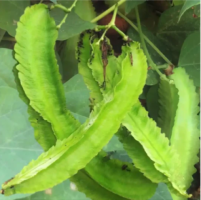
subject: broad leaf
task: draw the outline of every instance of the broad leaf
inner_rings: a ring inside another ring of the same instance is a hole
[[[147,108],[149,113],[149,116],[155,120],[157,122],[158,115],[159,109],[159,105],[158,100],[159,96],[158,95],[158,91],[159,85],[157,84],[153,86],[149,89],[149,90],[147,94],[146,100],[147,104]]]
[[[66,99],[67,108],[69,109],[76,119],[82,123],[84,122],[89,115],[89,109],[90,111],[89,104],[89,92],[85,84],[81,75],[78,74],[74,76],[74,77],[64,84],[65,95]]]
[[[200,32],[196,32],[192,34],[188,36],[188,37],[185,41],[182,47],[179,59],[179,62],[178,66],[181,67],[185,68],[186,72],[188,73],[190,77],[194,82],[195,86],[200,86]]]
[[[59,34],[57,39],[60,40],[65,40],[72,37],[77,35],[83,32],[84,30],[91,29],[95,28],[95,24],[93,24],[87,21],[82,20],[74,11],[71,11],[68,15],[68,16],[64,24],[63,24],[59,30]],[[61,9],[56,9],[58,8],[51,10],[51,15],[55,20],[57,25],[58,24],[59,24],[63,18],[65,14]]]
[[[185,0],[173,0],[173,3],[175,6],[179,5],[184,4]]]
[[[149,69],[147,73],[146,85],[150,85],[151,86],[157,84],[159,80],[159,76],[156,71],[155,71],[151,69]]]
[[[168,48],[168,47],[163,44],[163,42],[161,42],[159,38],[158,38],[146,28],[147,27],[142,26],[142,30],[144,35],[165,55],[171,60],[172,56],[171,52]],[[164,64],[165,62],[159,55],[152,47],[152,46],[147,43],[147,48],[151,57],[155,64],[160,65]],[[146,85],[154,85],[158,83],[159,79],[159,77],[155,70],[149,69],[147,73],[147,76]],[[141,42],[140,38],[139,33],[132,28],[131,27],[128,31],[128,36],[135,41]]]
[[[166,47],[162,41],[158,38],[150,31],[144,26],[142,26],[142,31],[145,36],[156,46],[159,50],[171,60],[172,58],[172,54],[167,46]],[[146,42],[146,43],[149,53],[155,64],[160,65],[164,64],[166,62],[160,56],[152,47],[149,43]],[[133,29],[134,28],[129,28],[128,32],[128,36],[135,41],[137,41],[141,43],[140,37],[138,32]],[[153,85],[152,83],[151,85]]]
[[[1,15],[0,20],[0,28],[1,28],[7,31],[11,36],[15,36],[17,25],[17,23],[20,17],[24,12],[25,8],[30,5],[30,1],[28,0],[19,1],[9,0],[3,1],[5,0],[1,1],[0,2],[0,11]]]
[[[55,4],[57,3],[57,0],[49,0]]]
[[[27,108],[20,98],[19,98],[17,90],[10,87],[0,78],[0,103],[1,107],[0,112],[0,133],[1,137],[0,146],[0,159],[2,164],[0,166],[0,175],[2,182],[7,180],[9,176],[12,177],[25,165],[29,163],[32,159],[36,159],[42,151],[41,147],[37,144],[34,138],[33,130],[29,123],[28,119]],[[6,198],[3,196],[1,196],[1,199],[13,199],[17,198],[24,197],[24,195],[15,195],[12,197]],[[0,72],[2,68],[2,65],[0,65]]]
[[[154,195],[150,200],[172,200],[172,198],[169,192],[167,187],[164,183],[160,183],[159,185],[158,183],[158,187],[155,194]]]
[[[74,9],[75,13],[83,20],[90,21],[94,18],[96,17],[96,13],[91,0],[87,0],[83,1],[84,0],[78,0],[76,3],[76,5]],[[59,0],[58,2],[60,3],[66,7],[70,7],[72,5],[73,1],[67,1]]]
[[[195,7],[194,11],[192,9],[186,11],[181,19],[178,24],[178,14],[181,10],[182,6],[175,6],[165,11],[161,16],[159,21],[157,33],[157,37],[161,39],[166,47],[169,48],[172,53],[173,57],[173,60],[174,64],[177,64],[180,51],[183,43],[187,37],[189,35],[195,31],[199,31],[200,27],[200,10],[199,5]],[[197,16],[197,18],[193,18],[193,11]]]
[[[127,0],[125,6],[125,12],[126,14],[130,13],[131,10],[135,7],[144,2],[146,0],[137,0],[139,1],[133,0]]]
[[[5,33],[5,30],[1,29],[0,30],[0,43]]]
[[[60,53],[60,56],[63,68],[63,81],[65,82],[71,78],[76,74],[78,73],[78,63],[76,57],[76,53],[77,43],[79,39],[79,34],[68,39],[64,44]]]
[[[13,57],[13,53],[12,50],[1,48],[0,49],[0,77],[9,87],[16,88],[15,82],[14,79],[14,75],[12,74],[12,70],[13,66],[17,63],[16,62]]]
[[[200,4],[200,0],[186,0],[180,12],[179,19],[180,20],[182,16],[187,10],[196,5]]]
[[[179,99],[178,95],[178,91],[175,86],[174,83],[168,81],[161,78],[158,91],[159,101],[158,100],[160,107],[159,105],[158,120],[157,118],[158,125],[161,129],[162,132],[166,134],[166,137],[171,138],[172,130],[174,123],[176,113],[178,104],[178,99]]]

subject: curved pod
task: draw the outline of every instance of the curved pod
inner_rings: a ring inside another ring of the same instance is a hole
[[[135,102],[140,94],[145,83],[147,65],[145,57],[138,43],[133,43],[133,54],[137,62],[132,66],[130,62],[129,54],[126,52],[124,58],[121,63],[121,71],[119,74],[120,77],[113,91],[113,95],[108,99],[101,101],[100,104],[96,105],[88,120],[70,136],[62,141],[58,141],[55,147],[52,147],[48,152],[44,153],[35,161],[33,161],[27,166],[11,181],[7,184],[2,186],[5,191],[5,195],[10,195],[14,193],[31,193],[36,191],[40,191],[53,186],[72,176],[77,173],[78,170],[84,168],[89,161],[96,155],[111,138],[118,129],[123,118]],[[46,11],[46,6],[42,8]],[[33,7],[37,9],[37,6]],[[126,102],[123,105],[122,102]]]

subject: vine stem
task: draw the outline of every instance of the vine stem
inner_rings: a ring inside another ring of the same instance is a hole
[[[63,24],[64,24],[69,13],[70,11],[71,13],[71,11],[75,6],[78,0],[75,0],[71,6],[70,8],[66,8],[66,7],[60,4],[56,4],[52,5],[50,9],[54,9],[56,7],[61,9],[65,12],[66,12],[65,16],[64,17],[60,23],[61,24],[57,25],[57,29],[60,29]]]
[[[59,8],[63,10],[64,12],[69,13],[71,10],[60,4],[55,4],[51,6],[50,9]],[[74,3],[72,4],[74,5]],[[73,6],[73,7],[74,7],[75,6]]]
[[[143,35],[141,27],[140,19],[137,5],[135,8],[136,17],[138,26],[138,28],[140,37],[142,45],[148,60],[148,62],[152,69],[153,69],[161,76],[159,77],[163,77],[166,78],[164,74],[163,75],[159,69],[158,69],[156,65],[153,61],[147,49],[145,41]]]
[[[169,65],[173,65],[171,61],[155,46],[143,33],[143,37],[148,44],[164,59]],[[137,26],[135,26],[135,24],[124,15],[120,12],[118,10],[118,15],[120,16],[127,21],[130,25],[132,27],[138,32],[139,32],[139,30]]]
[[[98,21],[114,10],[116,6],[119,6],[125,2],[127,0],[120,0],[117,4],[112,6],[108,9],[102,13],[98,16],[91,20],[91,23],[94,23]]]
[[[117,28],[115,24],[117,12],[118,10],[118,4],[116,4],[115,7],[113,15],[111,20],[110,23],[104,26],[98,26],[97,25],[96,30],[101,29],[105,29],[105,30],[101,37],[97,43],[98,45],[100,42],[100,41],[104,40],[105,35],[107,31],[111,28],[117,31],[123,38],[123,40],[127,40],[126,41],[128,40],[128,36],[124,34],[121,30]]]

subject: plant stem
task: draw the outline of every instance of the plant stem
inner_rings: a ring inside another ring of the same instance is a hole
[[[61,27],[65,22],[68,15],[68,14],[67,12],[61,22],[57,25],[57,29],[60,29]]]
[[[141,27],[140,19],[137,5],[135,9],[137,22],[138,25],[139,33],[142,45],[148,60],[148,62],[152,69],[154,69],[160,76],[164,76],[156,66],[156,65],[153,61],[147,49],[146,44],[144,40],[144,39]]]
[[[124,35],[124,32],[123,32],[114,25],[115,26],[110,27],[112,28],[118,32],[123,38],[123,40],[128,41],[128,37],[125,33]]]
[[[111,25],[115,25],[115,22],[118,9],[118,4],[119,3],[115,4],[115,8],[113,14],[110,24]]]
[[[152,58],[151,58],[147,49],[146,44],[144,40],[143,34],[141,28],[140,18],[139,15],[138,9],[136,6],[135,10],[136,16],[138,27],[140,37],[141,41],[143,47],[148,60],[149,65],[152,67],[156,66],[155,65],[155,64],[152,60]]]
[[[147,43],[161,56],[169,65],[173,65],[169,59],[154,45],[143,33],[143,36]],[[132,27],[138,32],[139,32],[139,28],[138,30],[137,26],[135,26],[133,22],[130,20],[124,15],[120,12],[118,12],[119,16],[120,16],[128,22],[131,26]]]
[[[121,30],[117,28],[115,24],[117,12],[118,10],[118,2],[115,7],[113,15],[111,20],[109,24],[104,26],[97,26],[96,29],[105,29],[105,30],[100,39],[97,43],[98,44],[103,40],[107,31],[111,28],[117,31],[123,38],[123,40],[127,40],[126,41],[128,40],[128,36],[124,34]]]
[[[70,8],[67,8],[62,5],[58,4],[52,5],[51,8],[52,9],[56,7],[61,9],[65,11],[66,13],[64,17],[60,23],[61,24],[57,25],[57,29],[60,29],[62,25],[63,24],[64,24],[67,17],[69,13],[70,11],[71,13],[71,11],[75,6],[77,2],[77,0],[75,0],[71,6]]]
[[[114,5],[112,6],[108,9],[102,13],[98,16],[91,20],[91,23],[94,23],[98,21],[114,10],[116,6],[119,6],[125,2],[127,0],[121,0],[116,4],[118,5]]]
[[[166,64],[161,65],[157,65],[157,68],[160,69],[167,69],[169,66],[170,65],[166,63]]]
[[[50,9],[59,8],[63,10],[64,12],[69,13],[71,10],[60,4],[55,4],[51,6]]]

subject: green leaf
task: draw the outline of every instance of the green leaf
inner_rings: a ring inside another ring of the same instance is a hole
[[[57,4],[57,0],[49,0],[55,4]]]
[[[0,175],[2,182],[7,181],[8,177],[12,177],[25,165],[29,163],[32,159],[36,159],[42,151],[41,147],[37,144],[34,138],[33,130],[28,120],[27,108],[25,104],[21,100],[18,95],[18,91],[8,86],[0,77],[0,103],[1,107],[0,112],[0,133],[1,137],[0,146],[0,157],[1,161],[0,170]],[[17,195],[7,198],[12,199],[24,197],[26,195]],[[1,196],[1,200],[7,199],[3,196]],[[0,72],[2,68],[0,64]]]
[[[144,35],[156,46],[159,50],[171,60],[172,59],[172,55],[168,47],[164,45],[164,43],[157,37],[147,28],[144,26],[142,26],[142,30]],[[156,51],[152,48],[150,44],[146,43],[147,44],[147,48],[150,55],[153,61],[158,65],[166,64],[165,63],[165,62]],[[141,39],[140,38],[139,33],[132,28],[129,28],[128,33],[127,33],[129,37],[135,41],[137,41],[141,43]],[[152,81],[152,83],[149,84],[152,85],[153,85],[157,83],[159,81],[159,77],[157,77],[157,82],[156,81]],[[142,48],[143,50],[143,47]]]
[[[28,0],[12,1],[14,0],[8,0],[4,1],[0,1],[0,11],[1,15],[0,22],[0,28],[1,28],[7,31],[11,36],[15,36],[17,25],[17,23],[20,17],[23,13],[26,7],[30,5],[30,1]]]
[[[0,43],[6,31],[0,28]]]
[[[65,22],[61,27],[59,30],[59,32],[57,40],[65,40],[74,36],[78,35],[84,31],[84,30],[93,29],[95,28],[95,24],[93,24],[87,21],[82,20],[74,11],[71,11],[68,15],[68,16]],[[63,18],[65,14],[61,9],[55,8],[50,13],[50,14],[54,19],[57,25],[58,24],[59,24]]]
[[[63,81],[65,82],[71,78],[76,74],[78,73],[78,64],[75,54],[76,56],[76,52],[75,52],[77,47],[77,43],[79,39],[79,36],[77,35],[68,39],[65,43],[60,53],[60,56],[63,68]]]
[[[149,69],[147,73],[146,85],[150,85],[151,86],[157,84],[159,80],[159,76],[157,72],[155,70]]]
[[[195,86],[200,86],[200,32],[196,32],[188,36],[183,45],[181,51],[179,59],[179,63],[178,66],[184,68],[189,75],[191,80],[192,79],[194,82]]]
[[[182,16],[187,10],[196,5],[200,4],[200,0],[186,0],[180,12],[179,16],[179,20],[180,20]]]
[[[180,11],[182,6],[176,6],[167,10],[161,15],[158,26],[157,32],[156,34],[158,38],[160,38],[164,45],[172,52],[173,58],[173,63],[177,64],[182,45],[185,40],[188,36],[189,35],[195,31],[199,31],[200,29],[200,10],[199,6],[196,6],[194,10],[191,9],[186,11],[181,19],[178,24],[178,14]],[[193,13],[194,11],[197,16],[197,18],[193,18]]]
[[[135,0],[127,0],[125,6],[125,12],[126,14],[130,13],[131,10],[140,4],[141,4],[146,0],[137,0],[139,1]]]
[[[185,0],[173,0],[173,2],[175,6],[179,5],[184,4]]]
[[[159,50],[171,60],[172,56],[171,51],[168,49],[169,48],[162,43],[159,38],[156,37],[153,33],[149,31],[146,27],[142,26],[143,33]],[[154,85],[158,83],[159,81],[159,76],[155,70],[149,69],[147,73],[147,76],[146,85]],[[165,62],[151,46],[147,42],[147,48],[150,55],[152,59],[157,65],[161,65],[165,63]],[[141,43],[141,39],[140,38],[139,33],[132,28],[131,27],[128,31],[128,36],[135,41],[137,41]],[[143,47],[142,48],[143,50]]]
[[[0,49],[0,68],[1,70],[0,77],[9,87],[16,88],[16,85],[14,79],[14,75],[12,74],[12,70],[13,68],[16,63],[16,62],[13,57],[13,54],[12,50],[1,48]]]
[[[84,0],[78,0],[76,3],[76,5],[74,9],[75,13],[83,20],[87,21],[91,21],[92,19],[96,17],[96,13],[91,0],[87,0],[83,1]],[[66,1],[60,0],[57,2],[65,6],[65,7],[69,7],[73,4],[72,3],[71,1]]]
[[[76,119],[82,123],[84,123],[86,119],[89,115],[90,111],[89,104],[89,91],[84,83],[83,79],[81,75],[77,74],[67,82],[64,85],[65,94],[67,107]]]
[[[157,84],[153,86],[149,89],[149,90],[146,97],[147,108],[149,113],[149,116],[157,122],[158,115],[159,109],[159,105],[158,100],[159,96],[158,95],[158,91],[159,85]]]
[[[158,111],[159,116],[157,122],[158,120],[158,125],[161,129],[162,132],[166,134],[166,137],[171,138],[172,130],[174,123],[176,112],[178,104],[178,99],[179,99],[178,95],[178,91],[176,88],[174,83],[172,82],[170,82],[161,78],[159,86],[158,94],[159,98],[159,113]]]
[[[152,198],[148,200],[173,200],[168,190],[167,186],[163,183],[159,183],[156,192]]]

